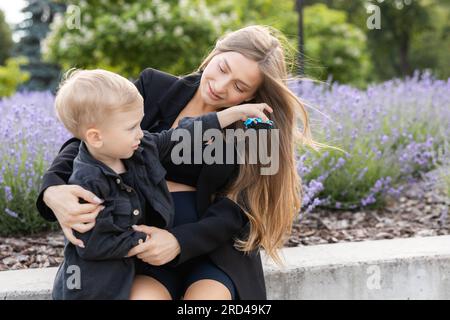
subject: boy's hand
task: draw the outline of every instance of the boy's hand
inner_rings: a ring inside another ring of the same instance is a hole
[[[226,127],[231,124],[239,120],[245,121],[248,118],[260,118],[264,121],[269,120],[264,111],[273,112],[273,109],[265,103],[258,103],[256,104],[246,104],[230,107],[224,110],[217,113],[218,120],[222,128]]]
[[[148,264],[159,266],[169,262],[175,258],[180,252],[180,246],[177,240],[169,231],[154,227],[143,225],[133,226],[134,231],[143,232],[147,234],[147,240],[133,248],[128,252],[127,257],[135,256]]]

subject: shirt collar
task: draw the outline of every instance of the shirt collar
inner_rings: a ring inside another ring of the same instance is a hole
[[[84,141],[81,141],[79,148],[79,152],[78,157],[81,162],[87,163],[95,166],[99,168],[102,172],[104,174],[113,178],[117,178],[119,175],[115,172],[109,167],[100,161],[94,158],[90,153]],[[134,160],[140,164],[144,164],[144,160],[142,154],[143,148],[139,146],[130,159],[123,159],[123,160],[129,171],[134,164]]]

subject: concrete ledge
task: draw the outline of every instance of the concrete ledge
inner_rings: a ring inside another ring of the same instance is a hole
[[[450,299],[450,236],[439,236],[435,237],[427,237],[329,244],[282,249],[286,264],[282,268],[263,257],[268,298],[276,300],[295,299]],[[50,291],[57,268],[46,268],[0,272],[0,299],[50,299]]]
[[[32,269],[22,270],[4,271],[0,272],[0,300],[17,300],[21,299],[28,300],[46,300],[51,299],[51,290],[56,272],[58,268],[50,268]]]

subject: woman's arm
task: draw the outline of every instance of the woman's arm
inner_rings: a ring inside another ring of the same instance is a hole
[[[75,233],[77,237],[83,241],[84,245],[76,247],[76,251],[82,259],[98,261],[103,260],[123,259],[131,248],[146,240],[147,235],[128,228],[128,225],[118,221],[118,217],[128,213],[126,209],[115,206],[115,201],[108,200],[101,207],[101,211],[96,220],[95,226],[87,232],[83,233]],[[73,177],[68,181],[85,189],[106,199],[111,199],[111,190],[106,179],[91,172],[89,176],[84,176],[80,178]],[[126,215],[126,222],[130,218]]]
[[[55,221],[56,217],[50,208],[49,208],[44,200],[44,195],[49,187],[68,184],[67,183],[72,172],[73,165],[73,161],[78,152],[79,140],[72,139],[64,144],[56,158],[54,160],[49,169],[44,174],[40,191],[36,204],[38,210],[43,218],[49,221]]]
[[[178,241],[180,248],[180,255],[173,261],[173,265],[178,265],[184,262],[201,255],[208,254],[240,234],[245,230],[248,220],[241,208],[233,201],[225,197],[221,197],[207,209],[201,219],[197,222],[176,226],[169,230]]]
[[[150,239],[130,250],[128,256],[136,256],[141,260],[149,264],[156,265],[162,265],[170,262],[170,266],[175,266],[195,257],[209,253],[235,237],[247,232],[248,224],[248,220],[239,206],[231,200],[225,197],[221,197],[216,199],[214,203],[208,208],[202,217],[198,222],[181,225],[172,228],[168,230],[142,225],[136,226],[134,230],[146,233]]]

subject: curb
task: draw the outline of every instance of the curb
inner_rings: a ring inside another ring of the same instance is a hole
[[[264,271],[268,296],[269,300],[337,299],[362,300],[369,299],[450,299],[450,236],[437,236],[433,237],[425,237],[316,245],[284,248],[281,254],[286,262],[284,267],[277,266],[262,253]],[[50,300],[53,281],[57,268],[17,270],[0,272],[0,300]]]

